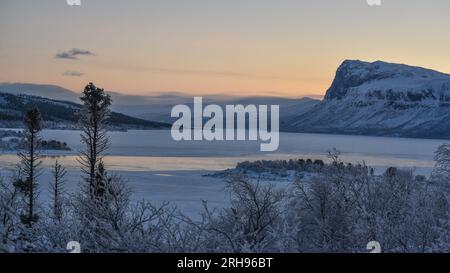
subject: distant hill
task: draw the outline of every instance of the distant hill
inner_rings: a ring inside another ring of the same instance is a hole
[[[0,83],[0,93],[6,93],[15,95],[19,95],[23,94],[28,95],[40,97],[50,98],[56,100],[75,102],[75,103],[79,102],[79,98],[81,95],[81,93],[77,93],[67,89],[61,87],[56,85],[43,84],[21,83]]]
[[[111,95],[113,101],[112,110],[121,113],[138,118],[152,121],[167,122],[172,122],[176,119],[171,118],[171,110],[174,105],[180,104],[193,105],[193,95],[177,92],[173,92],[150,96],[128,95],[112,91],[105,91]],[[280,117],[283,121],[286,117],[305,113],[321,101],[309,98],[303,98],[261,97],[254,96],[248,97],[235,97],[228,95],[207,95],[202,97],[205,104],[217,104],[223,106],[227,104],[241,104],[245,105],[252,104],[276,104],[280,105]],[[26,83],[0,83],[0,92],[13,94],[17,95],[22,94],[45,97],[53,99],[73,102],[78,103],[81,94],[55,85],[36,84]]]
[[[83,107],[79,104],[72,102],[50,99],[42,97],[26,95],[16,95],[8,93],[0,93],[0,127],[21,127],[24,113],[29,109],[36,106],[41,110],[46,128],[60,128],[62,129],[77,128],[78,113]],[[111,129],[161,129],[168,128],[172,125],[166,123],[150,121],[145,120],[128,116],[120,113],[112,112],[109,122]]]

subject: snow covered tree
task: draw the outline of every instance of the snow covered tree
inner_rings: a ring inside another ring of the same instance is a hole
[[[97,252],[125,252],[133,246],[127,246],[128,237],[132,231],[131,227],[135,226],[131,220],[131,216],[134,212],[130,204],[130,190],[122,179],[115,175],[109,175],[100,161],[95,177],[95,181],[94,198],[87,194],[83,193],[77,195],[73,202],[73,206],[78,222],[78,239],[83,245],[84,251]],[[141,219],[146,218],[143,215]]]
[[[52,182],[50,191],[52,202],[53,216],[56,221],[61,221],[63,214],[63,207],[65,191],[65,177],[67,173],[66,169],[56,160],[52,170],[53,182]]]
[[[379,240],[386,252],[432,252],[445,250],[442,243],[439,236],[449,232],[441,228],[442,223],[448,222],[448,206],[445,195],[445,191],[439,183],[433,183],[414,176],[412,170],[401,170],[394,168],[388,168],[382,179],[377,185],[377,208],[378,230]]]
[[[79,161],[82,166],[82,171],[86,176],[87,190],[92,198],[94,198],[99,185],[96,185],[96,175],[99,165],[103,158],[105,152],[109,146],[109,139],[107,135],[107,121],[110,115],[111,97],[103,91],[104,89],[97,88],[93,83],[89,83],[85,88],[83,92],[83,96],[80,98],[83,103],[83,108],[80,113],[79,122],[82,131],[81,140],[86,146],[86,150],[81,153]]]
[[[331,149],[333,150],[328,150],[327,153],[327,157],[331,160],[333,164],[337,164],[341,162],[339,159],[339,158],[341,154],[341,152],[335,148]]]
[[[216,238],[211,243],[214,247],[214,251],[223,252],[262,252],[272,250],[277,243],[277,239],[273,234],[274,228],[280,219],[281,212],[280,207],[283,197],[282,191],[275,189],[273,185],[263,185],[262,183],[249,181],[244,175],[238,175],[231,178],[227,181],[227,188],[231,195],[231,207],[224,209],[219,215],[215,215],[207,209],[206,214],[208,221],[206,229],[209,233],[209,238]]]
[[[15,244],[23,227],[20,218],[20,212],[23,208],[19,195],[20,194],[19,190],[15,187],[11,183],[0,178],[0,253],[5,252],[13,252],[17,251]]]
[[[31,228],[33,224],[39,220],[35,210],[35,205],[38,193],[37,192],[37,182],[36,180],[39,174],[39,167],[41,163],[40,158],[39,149],[41,140],[40,135],[41,129],[42,131],[43,122],[41,113],[38,108],[34,108],[28,111],[27,111],[24,117],[26,150],[18,153],[21,160],[20,165],[22,171],[25,178],[19,178],[14,184],[24,195],[27,209],[25,213],[21,215],[22,222]]]
[[[450,145],[448,144],[444,144],[440,145],[435,153],[435,157],[434,158],[435,162],[435,166],[432,173],[431,178],[434,180],[441,180],[450,181]]]
[[[332,164],[325,166],[319,174],[311,179],[310,183],[306,183],[298,177],[294,184],[294,190],[292,199],[289,203],[288,216],[285,220],[291,226],[294,233],[291,236],[297,245],[296,249],[312,252],[350,252],[357,247],[362,236],[359,235],[355,225],[360,217],[358,213],[358,209],[363,189],[368,183],[368,168],[364,166],[348,166],[338,163],[338,156],[332,156]]]

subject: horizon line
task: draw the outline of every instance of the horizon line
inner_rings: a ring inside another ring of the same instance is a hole
[[[136,92],[126,93],[122,91],[110,90],[105,90],[106,92],[115,93],[122,95],[130,96],[143,97],[147,97],[167,95],[189,96],[218,97],[240,98],[253,97],[271,97],[275,98],[298,99],[305,98],[318,99],[322,99],[325,95],[326,91],[322,94],[308,94],[296,96],[292,95],[288,95],[280,91],[254,91],[257,93],[262,93],[260,94],[254,94],[252,93],[248,95],[234,94],[237,93],[245,93],[247,92],[235,91],[228,91],[232,94],[228,94],[227,92],[211,93],[194,93],[183,91],[151,91],[150,90],[151,94],[147,94],[148,92],[142,93]],[[79,91],[68,88],[61,84],[51,83],[24,82],[9,81],[2,81],[0,85],[12,85],[16,84],[31,85],[52,86],[62,88],[68,91],[76,93],[82,93],[82,90]],[[280,92],[283,94],[277,95],[272,95]]]

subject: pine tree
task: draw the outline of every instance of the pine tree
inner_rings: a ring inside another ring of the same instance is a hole
[[[33,223],[37,222],[39,217],[35,212],[35,204],[37,197],[37,183],[36,179],[38,176],[40,171],[39,167],[41,163],[40,159],[39,148],[41,140],[40,135],[43,124],[41,112],[36,107],[26,112],[25,117],[24,116],[26,150],[17,153],[21,160],[20,167],[26,179],[19,179],[13,184],[25,195],[26,211],[21,217],[22,222],[31,228]]]
[[[446,181],[446,182],[450,181],[450,145],[448,144],[443,144],[438,147],[438,148],[435,153],[435,158],[434,156],[435,164],[434,168],[431,175],[431,179],[438,181]]]
[[[54,179],[51,185],[51,196],[53,203],[53,216],[56,221],[61,221],[63,214],[63,206],[65,190],[65,177],[67,173],[66,169],[56,160],[52,170],[52,174]]]
[[[82,97],[80,98],[83,103],[83,109],[80,113],[79,123],[82,130],[81,140],[86,146],[86,150],[81,153],[79,161],[82,166],[82,172],[85,174],[88,187],[87,191],[91,198],[95,199],[99,185],[95,185],[97,184],[96,174],[99,166],[102,161],[105,152],[109,146],[109,139],[107,135],[107,121],[110,115],[111,97],[103,91],[104,89],[97,88],[93,83],[89,83],[85,88]]]

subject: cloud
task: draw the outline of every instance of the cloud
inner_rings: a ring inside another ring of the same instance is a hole
[[[77,60],[78,58],[78,56],[95,56],[95,54],[88,50],[85,50],[77,48],[73,48],[73,49],[56,54],[55,58],[66,59]]]
[[[85,74],[80,72],[74,71],[66,71],[61,75],[65,76],[74,77],[79,77]]]

